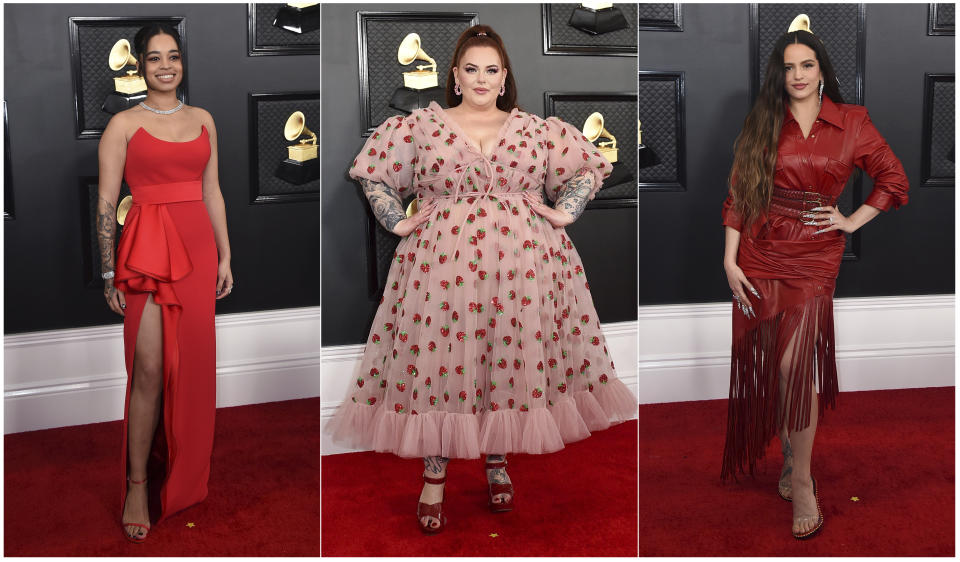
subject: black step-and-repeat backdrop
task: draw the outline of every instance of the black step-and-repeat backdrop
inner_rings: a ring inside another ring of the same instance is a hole
[[[284,123],[291,112],[301,110],[305,127],[319,130],[320,104],[319,28],[306,19],[296,32],[271,27],[282,4],[9,4],[4,6],[6,164],[4,189],[5,333],[11,333],[117,323],[121,318],[109,311],[103,299],[91,209],[96,201],[99,137],[111,114],[102,109],[120,71],[111,71],[107,63],[111,47],[121,38],[131,42],[137,29],[148,22],[162,21],[177,27],[182,34],[188,83],[181,98],[209,111],[217,124],[220,182],[226,206],[236,290],[216,307],[222,313],[319,305],[319,181],[316,170],[279,179],[275,173],[287,157]]]
[[[364,143],[371,127],[399,111],[385,107],[396,89],[404,85],[400,72],[413,69],[397,62],[397,48],[406,33],[421,33],[421,48],[437,61],[440,86],[444,85],[452,47],[460,33],[474,22],[492,26],[504,38],[519,90],[518,102],[523,110],[543,116],[554,114],[580,128],[590,106],[606,112],[604,127],[616,136],[621,160],[632,169],[635,158],[632,154],[634,112],[621,107],[624,93],[636,92],[636,44],[637,6],[626,6],[622,12],[629,28],[596,35],[565,27],[577,5],[447,3],[443,4],[325,4],[322,13],[323,120],[322,191],[322,253],[323,345],[363,343],[382,291],[384,269],[397,239],[374,223],[359,186],[347,176],[348,167]],[[569,231],[583,259],[597,309],[602,323],[636,319],[636,174],[631,171],[599,201],[594,201]]]
[[[903,163],[911,184],[910,203],[898,210],[882,214],[851,238],[835,291],[839,297],[954,293],[954,185],[953,168],[954,46],[952,9],[924,4],[813,5],[685,4],[681,8],[682,30],[673,34],[643,29],[639,33],[639,61],[641,90],[640,121],[649,113],[651,126],[643,126],[642,142],[657,151],[671,150],[676,140],[660,122],[674,123],[662,116],[668,95],[646,94],[645,73],[671,73],[682,76],[682,103],[686,125],[681,150],[685,157],[685,185],[678,189],[642,189],[639,197],[640,255],[639,299],[640,305],[724,301],[730,298],[722,263],[724,236],[719,212],[727,192],[726,179],[733,157],[733,144],[751,104],[752,87],[765,66],[771,38],[785,30],[796,13],[809,13],[814,34],[821,32],[832,60],[837,64],[846,101],[865,104],[876,126]],[[872,180],[864,173],[860,184],[852,179],[842,206],[848,212],[860,204],[872,190]],[[659,173],[660,164],[648,170]]]

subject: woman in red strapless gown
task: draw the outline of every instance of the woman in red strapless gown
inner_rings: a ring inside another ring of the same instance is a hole
[[[216,130],[209,112],[184,105],[176,99],[176,87],[181,82],[180,45],[175,31],[166,26],[148,26],[138,33],[135,42],[140,71],[148,85],[148,97],[142,104],[116,115],[107,126],[100,143],[100,177],[97,225],[108,305],[124,317],[125,364],[128,376],[123,425],[123,525],[126,538],[138,542],[144,540],[150,527],[149,498],[160,497],[159,521],[206,498],[214,431],[215,400],[215,300],[231,293],[233,283],[223,201],[217,177]],[[133,203],[125,217],[113,271],[113,234],[121,174],[131,189]],[[148,132],[154,130],[161,136],[190,138],[186,141],[164,140]]]

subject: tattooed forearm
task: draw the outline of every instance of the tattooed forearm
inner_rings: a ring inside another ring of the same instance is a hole
[[[425,470],[433,474],[438,475],[444,473],[446,465],[449,462],[449,458],[437,456],[432,457],[423,457]]]
[[[594,187],[595,177],[587,168],[582,168],[576,175],[567,181],[562,191],[555,204],[555,208],[567,212],[576,220],[582,213],[589,199],[590,194]]]
[[[101,267],[101,271],[105,273],[114,270],[114,257],[116,229],[117,225],[116,218],[116,206],[108,201],[101,197],[98,201],[96,220],[96,225],[97,235],[100,253]]]
[[[406,217],[399,194],[392,188],[383,183],[364,179],[360,179],[363,190],[379,223],[388,231],[393,232],[394,228],[398,222]]]

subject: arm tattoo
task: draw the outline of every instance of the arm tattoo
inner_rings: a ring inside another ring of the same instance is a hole
[[[383,183],[364,179],[360,179],[363,190],[379,223],[387,230],[392,232],[397,223],[406,217],[400,197],[396,190]]]
[[[437,475],[443,473],[448,462],[449,458],[437,456],[432,457],[423,457],[425,470]]]
[[[554,207],[567,212],[576,220],[581,215],[584,210],[590,194],[594,186],[595,178],[594,174],[590,172],[588,168],[581,168],[574,176],[567,181]]]
[[[101,263],[101,272],[105,273],[114,270],[116,229],[117,225],[116,220],[116,206],[103,198],[99,197],[96,216],[96,227]],[[105,292],[110,296],[114,290],[112,281],[106,283]]]

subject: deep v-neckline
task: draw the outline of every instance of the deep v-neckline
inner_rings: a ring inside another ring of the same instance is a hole
[[[482,150],[482,145],[474,140],[459,124],[454,117],[449,115],[435,100],[429,107],[442,117],[444,122],[452,129],[456,129],[459,134],[458,136],[463,139],[465,145],[472,151],[477,153],[485,159],[490,160],[496,150],[500,146],[500,142],[504,137],[504,132],[518,110],[517,108],[513,108],[500,127],[494,139],[493,146],[489,154],[485,154]]]

